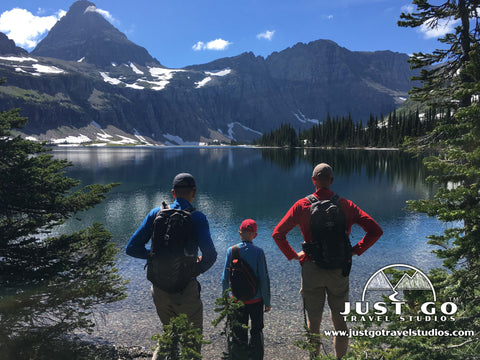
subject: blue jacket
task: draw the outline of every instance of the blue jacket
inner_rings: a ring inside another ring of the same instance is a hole
[[[252,242],[244,241],[238,244],[240,257],[252,268],[259,281],[259,288],[253,300],[262,298],[265,306],[267,307],[271,306],[270,281],[265,256],[262,248],[255,246]],[[229,271],[231,260],[232,246],[227,251],[225,265],[222,277],[222,286],[224,291],[230,288],[229,279]]]
[[[198,243],[202,256],[201,260],[198,264],[198,269],[201,274],[206,271],[216,262],[217,254],[210,233],[208,221],[205,215],[199,211],[194,211],[192,214],[192,218],[196,232],[198,236]],[[151,210],[131,238],[126,246],[126,253],[131,256],[147,260],[150,249],[145,246],[151,240],[154,219],[162,207],[158,207]],[[193,207],[187,200],[178,197],[169,207],[184,210]]]

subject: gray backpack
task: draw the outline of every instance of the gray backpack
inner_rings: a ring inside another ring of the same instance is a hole
[[[340,196],[334,195],[330,200],[320,200],[312,194],[306,197],[312,203],[310,210],[311,218],[310,223],[312,234],[312,242],[305,242],[301,245],[305,253],[310,256],[319,267],[327,269],[342,269],[345,277],[349,274],[351,265],[352,248],[346,230],[345,215],[338,201]]]

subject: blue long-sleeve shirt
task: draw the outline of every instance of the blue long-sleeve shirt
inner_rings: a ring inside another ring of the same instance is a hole
[[[270,308],[271,304],[270,281],[265,256],[263,250],[259,247],[255,246],[252,242],[244,241],[238,244],[240,257],[252,268],[259,282],[259,287],[256,294],[252,300],[254,300],[262,298],[265,306]],[[230,288],[229,279],[229,269],[231,264],[232,252],[232,246],[227,251],[226,256],[225,265],[222,277],[222,286],[224,291]]]
[[[198,237],[198,243],[202,257],[198,264],[198,272],[202,273],[208,270],[215,262],[217,257],[217,253],[211,237],[208,220],[205,215],[199,211],[192,212],[192,219],[195,231]],[[136,258],[147,259],[150,250],[146,245],[150,240],[152,235],[154,219],[162,207],[158,207],[151,210],[145,218],[139,227],[131,237],[125,249],[127,254]],[[172,208],[185,210],[193,207],[188,201],[182,198],[178,198],[169,206]]]

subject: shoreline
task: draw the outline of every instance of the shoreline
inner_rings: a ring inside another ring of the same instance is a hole
[[[100,359],[125,360],[139,360],[150,359],[153,354],[152,348],[155,346],[155,342],[149,339],[157,332],[161,332],[161,324],[155,313],[146,324],[142,321],[133,321],[130,325],[132,331],[128,331],[129,326],[121,322],[105,320],[105,327],[98,323],[93,334],[79,337],[86,345],[99,350],[99,354],[114,355],[111,357],[105,357]],[[304,323],[303,314],[298,303],[297,309],[288,311],[277,310],[275,315],[265,314],[264,338],[265,344],[265,359],[284,360],[310,360],[310,354],[294,345],[295,341],[304,339]],[[215,327],[211,323],[213,312],[204,313],[204,340],[211,342],[202,346],[202,358],[206,360],[220,360],[226,347],[226,340],[221,334],[224,322]],[[322,330],[332,330],[333,326],[330,319],[330,315],[327,306],[324,312],[324,322],[322,322]],[[328,353],[333,353],[333,338],[323,339],[324,350]],[[124,319],[124,315],[116,314]],[[150,327],[154,326],[156,331]]]
[[[315,147],[295,147],[273,146],[245,145],[163,145],[159,146],[143,145],[134,145],[130,146],[120,145],[107,145],[109,144],[100,145],[64,144],[48,144],[45,146],[55,149],[75,148],[88,149],[164,149],[231,149],[235,148],[254,149],[274,149],[297,150],[314,150],[318,149],[325,150],[355,150],[378,151],[402,151],[398,148],[392,147],[331,147],[327,146]]]

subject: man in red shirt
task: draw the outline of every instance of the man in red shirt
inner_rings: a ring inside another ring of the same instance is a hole
[[[312,258],[303,251],[297,253],[290,245],[286,237],[287,233],[298,225],[304,239],[305,243],[311,243],[313,239],[310,223],[311,216],[310,212],[311,202],[306,198],[302,198],[293,205],[275,228],[272,236],[280,249],[288,260],[298,260],[302,266],[302,283],[301,292],[307,314],[307,326],[312,333],[319,334],[325,300],[327,299],[331,312],[331,317],[335,330],[343,330],[348,331],[347,325],[340,313],[348,300],[349,286],[349,278],[344,269],[329,269],[323,268],[314,263]],[[349,200],[340,197],[338,202],[345,216],[345,231],[349,235],[353,224],[357,224],[363,228],[365,235],[359,242],[352,247],[352,254],[360,255],[376,242],[383,232],[379,225],[370,216]],[[320,200],[330,200],[335,194],[329,189],[334,180],[332,168],[328,164],[320,163],[313,169],[312,180],[317,192],[312,194]],[[336,336],[334,340],[335,355],[339,360],[346,354],[348,347],[348,337]],[[316,349],[319,353],[320,343]],[[347,260],[351,263],[351,258]]]

